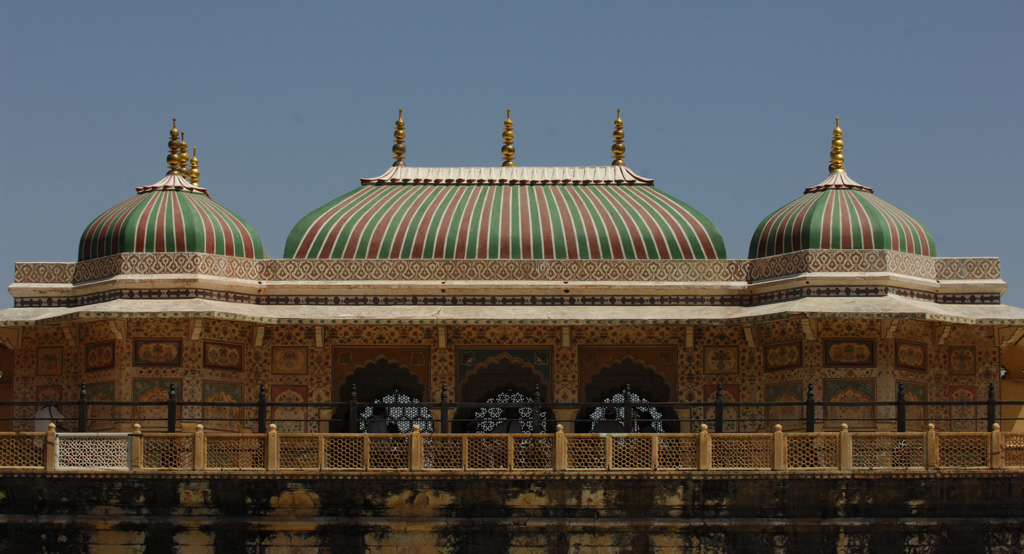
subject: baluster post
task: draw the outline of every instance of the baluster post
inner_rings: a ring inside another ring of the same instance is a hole
[[[839,434],[838,456],[839,468],[840,471],[852,471],[852,459],[853,455],[852,442],[852,437],[848,429],[848,424],[842,422]]]
[[[935,470],[939,464],[939,447],[937,435],[935,429],[935,425],[929,422],[925,436],[925,469]]]
[[[563,424],[558,424],[556,427],[553,458],[554,471],[565,471],[567,468],[567,440],[565,436]]]
[[[280,439],[278,435],[276,424],[271,423],[268,427],[266,434],[266,447],[265,458],[266,470],[271,471],[275,471],[279,469],[280,461]]]
[[[129,438],[129,450],[130,454],[129,467],[129,471],[137,471],[142,469],[143,457],[143,449],[141,425],[137,423],[134,423]]]
[[[708,433],[708,425],[702,423],[700,427],[698,461],[698,469],[703,470],[709,470],[711,467],[712,451],[711,453],[712,446],[710,437]]]
[[[205,470],[207,466],[206,443],[204,432],[204,428],[202,424],[197,424],[193,437],[193,468],[200,471]]]
[[[1001,432],[999,423],[994,423],[991,429],[989,445],[989,467],[992,469],[1002,469],[1005,467],[1004,452],[1004,439]]]
[[[413,425],[409,442],[410,454],[409,456],[410,470],[416,471],[420,471],[424,469],[423,435],[420,432],[420,425]]]
[[[781,424],[775,424],[773,433],[772,452],[772,470],[784,470],[788,468],[787,459],[787,439],[782,430]]]

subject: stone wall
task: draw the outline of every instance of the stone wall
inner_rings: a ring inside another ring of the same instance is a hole
[[[514,476],[495,474],[428,476],[412,473],[347,476],[261,475],[243,472],[214,475],[118,474],[46,475],[8,472],[0,483],[0,514],[6,530],[0,538],[0,552],[109,552],[119,545],[124,551],[167,552],[363,552],[467,553],[616,551],[621,552],[873,552],[1019,552],[1024,546],[1024,480],[1019,472],[877,472],[837,475],[791,472],[696,472],[680,476],[627,474]]]

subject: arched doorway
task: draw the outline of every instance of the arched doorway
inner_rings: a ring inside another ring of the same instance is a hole
[[[463,402],[503,404],[516,403],[528,403],[532,401],[535,391],[539,391],[542,402],[549,397],[549,384],[544,374],[531,362],[503,351],[478,363],[466,373],[459,385],[459,399]],[[502,422],[518,416],[518,427],[524,432],[532,432],[532,414],[529,407],[520,407],[516,414],[504,413],[502,408],[497,405],[493,407],[463,407],[456,412],[454,429],[458,432],[494,432]],[[545,432],[551,415],[545,412],[541,417],[544,421],[540,425],[541,430],[535,432]]]

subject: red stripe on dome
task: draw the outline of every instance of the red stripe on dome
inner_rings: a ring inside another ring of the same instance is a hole
[[[471,191],[463,212],[462,219],[460,223],[456,240],[455,257],[459,259],[466,259],[466,252],[470,245],[468,243],[468,234],[471,226],[477,224],[472,219],[472,215],[475,209],[475,206],[480,196],[481,186],[475,186]]]
[[[628,194],[623,194],[623,200],[639,213],[645,224],[651,237],[655,244],[656,251],[652,257],[648,252],[649,257],[660,259],[668,259],[672,257],[666,238],[658,222],[651,216],[651,210],[657,210],[652,204],[645,200],[642,204],[639,200],[643,198],[639,196],[634,196],[634,192],[631,189]],[[681,238],[685,241],[685,236]]]
[[[363,234],[369,227],[369,223],[379,207],[401,192],[400,188],[394,187],[382,188],[365,195],[364,201],[349,207],[334,222],[327,236],[321,246],[319,254],[319,258],[328,258],[337,249],[339,241],[346,241],[341,244],[341,258],[346,259],[355,258]],[[350,230],[343,237],[342,233],[347,226]],[[367,208],[363,213],[359,213],[364,207]]]
[[[452,194],[446,203],[447,204],[441,215],[437,229],[435,230],[433,254],[432,258],[444,258],[445,249],[447,242],[448,232],[451,228],[455,215],[455,211],[461,198],[465,195],[466,190],[465,187],[452,187]]]
[[[536,198],[536,204],[538,209],[541,229],[542,247],[542,258],[547,259],[553,259],[555,254],[553,238],[554,232],[554,223],[550,212],[546,197],[541,188],[531,187],[529,190],[530,194]]]
[[[580,255],[577,242],[576,230],[576,226],[574,222],[565,196],[567,187],[556,187],[551,190],[558,210],[563,230],[564,241],[566,248],[566,257],[569,259],[579,259]]]
[[[154,208],[153,204],[155,203],[154,193],[149,193],[150,198],[147,198],[140,217],[136,219],[135,238],[135,252],[146,252],[145,245],[147,230],[146,222],[148,222],[150,215]]]
[[[860,197],[850,194],[852,204],[855,209],[860,226],[862,239],[862,247],[866,249],[871,249],[875,248],[873,230],[873,225]]]
[[[642,239],[639,228],[633,218],[623,206],[619,198],[616,194],[606,194],[605,197],[612,206],[613,211],[618,214],[620,218],[626,226],[628,234],[628,239],[633,245],[634,256],[638,259],[648,259],[648,253],[645,245]]]
[[[566,187],[572,197],[582,219],[586,235],[586,240],[589,248],[588,257],[594,260],[596,252],[598,259],[601,255],[600,242],[594,221],[589,210],[584,203],[577,188],[575,187]]]
[[[840,220],[840,243],[842,249],[849,249],[853,247],[853,238],[852,219],[849,210],[848,203],[850,199],[844,194],[837,198]]]
[[[415,231],[413,248],[410,257],[418,259],[423,258],[426,236],[429,231],[429,224],[437,211],[445,196],[443,189],[430,203],[420,222],[419,226]]]
[[[176,251],[183,251],[187,249],[187,243],[185,235],[185,224],[183,211],[179,201],[175,194],[173,198],[174,210],[173,216],[174,218],[174,226],[173,233]]]
[[[519,209],[520,233],[519,237],[521,245],[521,259],[533,259],[532,228],[532,213],[530,206],[527,190],[525,186],[516,186],[514,189],[519,197]]]
[[[374,229],[370,237],[366,255],[367,258],[380,258],[383,247],[383,240],[395,219],[398,212],[413,193],[413,189],[410,186],[409,189],[404,191],[400,190],[391,206],[383,216],[382,221]],[[403,214],[403,219],[408,215]]]
[[[428,194],[416,194],[413,198],[411,205],[405,211],[404,215],[401,219],[393,240],[389,256],[391,258],[401,258],[401,254],[413,219],[420,208],[426,201],[429,196]],[[416,190],[413,186],[409,190]]]
[[[363,190],[351,197],[343,200],[326,211],[315,219],[307,229],[295,253],[295,258],[323,258],[323,245],[329,241],[325,238],[320,251],[313,256],[310,256],[310,249],[323,228],[332,217],[352,204],[361,203],[365,203],[375,190],[376,189],[370,188]]]

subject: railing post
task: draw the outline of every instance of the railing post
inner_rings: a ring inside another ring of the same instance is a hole
[[[717,386],[717,391],[715,401],[715,415],[714,428],[716,433],[720,433],[724,432],[724,401],[723,386],[719,383]]]
[[[280,456],[279,439],[276,424],[270,423],[266,436],[265,469],[269,471],[279,470]]]
[[[257,433],[267,433],[267,399],[266,388],[264,384],[260,384],[257,407]]]
[[[781,424],[775,424],[773,436],[772,461],[772,470],[783,470],[787,469],[787,440],[782,430]]]
[[[54,471],[56,464],[56,425],[51,422],[48,426],[45,436],[44,455],[44,467],[46,471]]]
[[[929,422],[925,436],[925,448],[924,457],[925,469],[935,470],[939,464],[939,446],[934,424]]]
[[[129,471],[138,471],[142,468],[143,456],[143,449],[141,425],[135,422],[132,427],[132,431],[129,438],[129,448],[130,454],[129,467]]]
[[[633,433],[633,405],[631,389],[629,384],[627,383],[624,390],[624,428],[626,433]]]
[[[808,386],[807,397],[805,403],[805,431],[811,433],[815,431],[815,401],[814,384],[809,382]]]
[[[852,458],[853,454],[852,445],[852,437],[849,431],[848,424],[842,423],[838,438],[839,442],[838,447],[838,469],[841,471],[852,471]]]
[[[700,427],[698,459],[698,469],[703,470],[709,470],[711,467],[712,452],[711,451],[712,447],[707,425],[702,423]]]
[[[80,388],[80,393],[78,403],[78,432],[87,432],[88,405],[88,394],[85,383],[82,381]]]
[[[554,471],[565,471],[567,468],[567,440],[564,433],[564,429],[562,424],[558,424],[556,427],[555,436],[553,458]]]
[[[995,383],[989,383],[986,415],[987,413],[986,430],[991,431],[996,423],[996,413],[997,407],[996,400]]]
[[[193,469],[198,470],[205,470],[207,465],[206,448],[206,443],[204,433],[204,429],[202,424],[198,424],[194,433],[193,440]]]
[[[349,413],[348,424],[349,426],[348,433],[356,433],[358,430],[358,418],[357,395],[356,385],[354,383],[351,389],[348,409]]]
[[[655,471],[659,468],[659,442],[657,434],[650,434],[651,446],[651,469]]]
[[[415,471],[420,471],[424,469],[423,450],[423,439],[419,425],[413,425],[409,443],[410,450],[409,455],[410,470]]]
[[[611,470],[613,465],[614,451],[613,441],[611,434],[604,434],[603,439],[604,444],[605,464],[605,470]]]
[[[900,383],[898,386],[897,397],[896,403],[897,431],[901,433],[906,432],[906,400],[904,384]]]
[[[539,407],[541,400],[541,395],[539,385],[537,382],[532,398],[531,415],[531,433],[540,433],[540,416]]]
[[[449,433],[449,402],[447,384],[442,384],[441,397],[440,432],[445,434]]]
[[[169,387],[167,405],[167,433],[174,433],[176,430],[176,420],[177,398],[177,393],[175,384],[171,383]]]
[[[989,445],[989,467],[992,469],[1002,469],[1005,467],[1004,452],[1004,439],[1001,432],[999,423],[994,423],[991,430]]]

